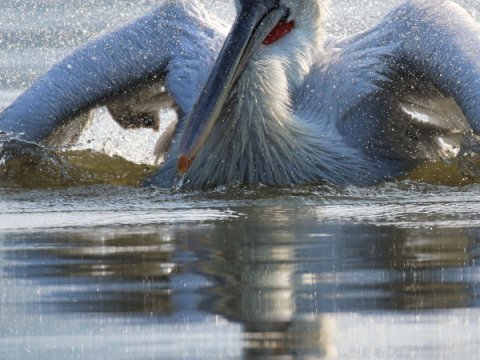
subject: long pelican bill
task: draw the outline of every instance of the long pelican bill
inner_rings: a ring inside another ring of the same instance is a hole
[[[243,4],[207,81],[186,121],[180,144],[180,155],[178,159],[177,168],[180,173],[185,173],[206,141],[211,132],[229,93],[245,68],[247,63],[253,55],[281,20],[288,15],[288,8],[278,5],[277,1],[269,1],[246,0]]]

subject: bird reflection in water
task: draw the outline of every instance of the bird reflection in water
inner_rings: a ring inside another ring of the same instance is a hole
[[[171,255],[176,249],[169,236],[156,233],[93,231],[89,233],[79,232],[32,235],[28,240],[36,243],[34,248],[27,245],[10,253],[9,257],[15,260],[15,265],[9,268],[14,275],[40,281],[45,287],[54,289],[47,298],[35,299],[44,310],[67,312],[102,312],[160,314],[169,314],[173,312],[173,306],[170,296],[169,280],[173,273],[179,271],[179,265],[170,261]]]
[[[32,299],[32,306],[38,305],[56,312],[116,313],[120,316],[143,316],[167,322],[174,314],[187,319],[193,314],[214,315],[243,326],[245,358],[329,357],[338,351],[338,333],[334,314],[354,312],[379,312],[416,311],[479,306],[477,271],[480,246],[477,230],[421,229],[361,224],[324,223],[314,211],[304,206],[296,208],[259,208],[240,218],[228,221],[184,226],[163,226],[136,228],[34,234],[24,241],[37,246],[21,246],[21,241],[12,237],[12,247],[7,253],[8,266],[5,270],[13,277],[37,281],[47,290],[40,298]]]

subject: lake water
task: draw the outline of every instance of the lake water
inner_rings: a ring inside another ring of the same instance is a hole
[[[206,192],[184,193],[129,185],[99,184],[45,183],[32,189],[27,176],[43,174],[40,168],[31,170],[0,185],[0,359],[258,359],[321,359],[478,359],[480,347],[480,185],[448,186],[430,185],[408,180],[365,188],[349,187],[340,189],[327,186],[303,186],[282,188],[250,187],[219,188]],[[0,107],[4,107],[32,80],[65,53],[102,30],[140,14],[156,5],[154,0],[135,4],[125,1],[3,1],[0,15]],[[337,34],[347,34],[372,24],[398,1],[371,0],[358,2],[342,0],[334,6],[328,29]],[[125,154],[140,153],[147,164],[150,151],[136,146],[135,137],[154,137],[147,133],[134,134],[126,149],[113,149],[120,144],[106,135],[126,136],[105,119],[98,119],[95,130],[83,139],[85,147]],[[480,5],[474,0],[461,2],[479,19]],[[230,7],[217,0],[211,9],[232,15]],[[114,161],[117,171],[125,166]],[[136,183],[130,178],[119,183]]]

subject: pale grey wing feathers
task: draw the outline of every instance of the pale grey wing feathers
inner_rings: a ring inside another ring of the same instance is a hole
[[[174,99],[165,87],[163,79],[149,84],[143,84],[127,90],[122,94],[106,103],[107,108],[115,121],[124,128],[138,128],[140,127],[151,128],[158,131],[160,127],[160,115],[161,111],[167,109],[178,110]]]
[[[165,126],[156,142],[155,147],[153,153],[155,156],[155,164],[162,164],[165,162],[165,158],[166,154],[169,150],[175,133],[177,124],[177,120],[173,120]]]
[[[104,104],[112,117],[119,125],[126,129],[139,128],[150,128],[159,131],[161,123],[161,116],[162,110],[170,109],[176,111],[178,116],[178,109],[174,99],[166,89],[162,80],[154,83],[150,84],[136,86],[132,89],[127,90],[122,94],[108,101]],[[55,129],[46,139],[45,144],[52,147],[62,147],[69,146],[76,143],[84,129],[91,124],[95,113],[95,109],[89,109],[66,121]],[[172,137],[171,125],[178,123],[175,121],[171,121],[166,128],[168,131],[164,135],[163,131],[160,137],[161,141],[166,143],[165,136],[167,134]]]
[[[466,128],[480,131],[480,26],[459,6],[449,1],[414,0],[406,2],[391,13],[378,25],[366,32],[341,41],[329,41],[324,49],[327,54],[307,78],[296,99],[295,108],[312,120],[314,112],[324,114],[342,134],[346,142],[354,148],[360,148],[372,157],[405,160],[433,160],[450,156],[457,153],[462,133]]]
[[[461,134],[468,129],[468,125],[462,112],[453,98],[444,96],[440,93],[426,95],[411,93],[399,99],[400,108],[410,123],[416,127],[442,135],[457,134]]]
[[[47,138],[44,143],[48,146],[57,148],[69,146],[76,143],[80,136],[83,130],[91,123],[94,114],[94,110],[87,110],[72,118],[66,121],[61,125],[56,128]]]
[[[390,41],[398,41],[399,45],[396,50],[397,67],[407,66],[430,82],[445,96],[453,98],[467,120],[470,127],[476,132],[480,132],[480,25],[460,6],[450,1],[417,0],[407,2],[391,14],[380,26],[390,27],[389,33]],[[437,114],[444,111],[445,101],[438,101]],[[449,121],[444,122],[440,127],[449,127]],[[401,34],[401,41],[395,39]],[[434,100],[431,105],[436,105]]]
[[[13,134],[28,141],[43,141],[57,128],[80,114],[87,112],[93,107],[107,103],[113,104],[113,108],[125,105],[132,114],[132,119],[138,122],[138,114],[145,111],[145,102],[132,102],[122,97],[131,89],[141,86],[152,86],[152,80],[164,77],[166,89],[182,113],[188,113],[208,73],[221,41],[219,34],[202,20],[204,14],[198,6],[191,2],[166,1],[160,8],[130,24],[90,42],[73,52],[38,80],[12,103],[0,116],[0,131]],[[141,121],[154,123],[159,120],[150,117],[152,111],[148,108],[144,117]],[[158,99],[157,95],[153,95],[150,100]],[[128,126],[128,115],[125,120]]]
[[[415,144],[409,157],[415,159],[423,159],[430,160],[451,158],[457,155],[460,149],[464,134],[468,132],[470,128],[462,111],[453,97],[443,94],[428,80],[410,75],[404,74],[398,76],[390,88],[393,106],[391,124],[400,128],[400,124],[404,124],[403,133],[399,135],[404,144],[411,143]],[[422,141],[415,142],[416,136]]]
[[[164,158],[169,149],[176,130],[178,119],[181,115],[175,100],[167,90],[164,84],[164,78],[151,84],[139,86],[129,90],[117,98],[110,101],[106,104],[108,110],[112,117],[118,124],[127,129],[140,127],[151,128],[158,131],[162,128],[155,146],[153,153],[155,157],[155,163],[160,164],[164,162]],[[161,117],[165,110],[174,110],[176,113],[176,119],[168,119],[166,124],[161,123]]]
[[[416,160],[437,160],[455,157],[459,153],[463,139],[469,128],[465,117],[453,98],[445,96],[433,88],[429,93],[413,91],[397,98],[396,111],[392,111],[392,120],[389,125],[397,129],[397,139],[401,142],[395,147],[400,151],[400,155]]]
[[[387,29],[385,41],[398,43],[390,66],[404,79],[395,78],[396,82],[402,89],[402,93],[392,89],[397,98],[404,119],[420,132],[427,144],[431,142],[431,152],[426,154],[425,159],[447,158],[457,155],[467,134],[472,130],[477,133],[480,131],[480,25],[460,6],[450,1],[414,0],[407,2],[389,15],[378,27]]]

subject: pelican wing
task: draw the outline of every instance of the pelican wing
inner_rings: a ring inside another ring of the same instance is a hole
[[[98,105],[107,105],[114,118],[124,127],[146,126],[158,128],[158,107],[169,105],[176,107],[183,113],[189,112],[208,74],[224,36],[210,26],[206,12],[193,2],[166,2],[163,6],[130,24],[90,42],[75,51],[53,67],[12,103],[0,116],[0,131],[15,134],[23,139],[36,142],[44,140],[58,128],[73,119],[85,118],[89,110]]]
[[[300,111],[315,111],[327,116],[344,137],[347,143],[375,157],[403,160],[432,160],[454,156],[458,151],[464,130],[471,129],[475,132],[480,133],[480,26],[464,9],[450,1],[412,0],[406,2],[391,13],[379,24],[368,31],[344,40],[328,42],[325,51],[329,56],[315,68],[307,79],[299,97],[305,100],[297,105]],[[306,102],[319,104],[308,109]]]
[[[476,132],[480,133],[480,25],[460,6],[450,1],[412,1],[398,9],[391,14],[384,24],[393,27],[390,31],[392,37],[403,31],[401,45],[396,52],[397,67],[407,66],[408,71],[414,72],[432,83],[442,94],[455,100],[467,120],[470,127]]]

